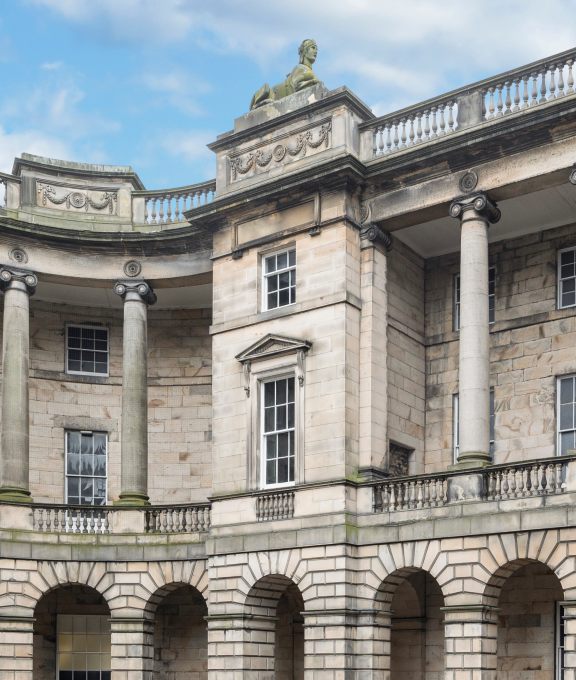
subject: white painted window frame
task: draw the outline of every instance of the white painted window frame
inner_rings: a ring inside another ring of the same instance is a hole
[[[266,379],[259,380],[260,401],[260,488],[264,490],[279,488],[285,488],[295,486],[296,480],[297,458],[298,422],[298,399],[297,388],[298,378],[294,372],[290,372],[283,375]],[[294,389],[294,427],[292,431],[294,438],[294,481],[271,484],[266,484],[266,457],[265,444],[266,434],[264,430],[265,409],[264,400],[264,392],[266,384],[293,377],[295,382]]]
[[[299,368],[297,353],[272,357],[264,361],[252,362],[249,376],[249,391],[247,399],[247,472],[248,487],[252,490],[261,490],[271,488],[288,488],[302,484],[305,480],[304,461],[305,383],[303,378],[305,374],[305,355],[302,359],[302,366]],[[295,376],[295,481],[272,487],[265,484],[265,477],[262,472],[263,468],[263,389],[262,384],[265,382]]]
[[[561,424],[561,388],[560,386],[561,380],[568,379],[573,379],[573,389],[576,390],[576,374],[569,374],[557,376],[556,383],[556,456],[562,456],[561,449],[561,434],[564,432],[576,432],[576,425],[573,429],[567,430],[561,430],[560,426]]]
[[[570,248],[559,249],[557,255],[557,309],[570,309],[576,306],[576,293],[575,296],[575,303],[572,305],[562,306],[562,282],[566,280],[570,280],[572,277],[569,279],[561,279],[561,257],[563,253],[571,251],[576,251],[576,247],[568,247]]]
[[[458,463],[459,445],[459,393],[455,393],[453,396],[453,440],[454,444],[453,446],[454,464]],[[495,432],[493,437],[491,436],[490,440],[491,458],[494,459]],[[495,401],[494,403],[494,412],[491,412],[490,417],[495,419]],[[491,399],[494,398],[494,390],[492,387],[490,390]],[[490,431],[492,436],[492,427]]]
[[[107,432],[98,431],[78,430],[66,429],[64,433],[65,452],[64,467],[65,481],[64,479],[65,493],[65,504],[69,504],[68,495],[68,477],[75,477],[77,475],[69,475],[67,471],[68,441],[68,433],[90,434],[92,435],[97,434],[105,436],[106,444],[106,473],[105,478],[92,476],[92,478],[105,479],[105,497],[106,503],[103,505],[93,505],[94,508],[104,508],[108,503],[108,487],[109,465],[109,437]],[[78,474],[77,477],[81,478],[83,474]],[[74,504],[71,508],[75,508]]]
[[[66,325],[65,344],[65,373],[69,375],[79,375],[99,377],[109,377],[110,369],[110,331],[109,327],[84,324],[79,324],[71,323]],[[106,330],[107,334],[107,342],[108,348],[106,353],[107,355],[107,369],[106,373],[101,373],[78,371],[73,371],[68,369],[68,351],[69,353],[68,340],[69,328],[73,328],[101,330]]]
[[[458,301],[458,293],[460,286],[460,273],[454,274],[453,285],[454,292],[453,295],[454,331],[459,331],[460,329],[461,294],[460,290],[460,301]],[[496,267],[489,267],[489,273],[494,271],[494,281],[496,285]],[[488,298],[494,298],[494,304],[496,296],[495,293],[491,295],[488,290]],[[489,321],[489,325],[495,324],[495,320],[493,321]]]
[[[56,622],[56,679],[58,679],[60,670],[59,664],[60,658],[60,644],[61,622],[63,616],[81,617],[86,618],[99,618],[100,620],[104,619],[109,623],[110,619],[110,615],[90,615],[58,614]],[[78,652],[69,652],[72,654],[78,654]],[[100,656],[104,653],[100,652]]]
[[[268,278],[277,275],[277,272],[266,274],[266,261],[268,258],[286,253],[289,258],[289,253],[294,252],[296,258],[296,249],[294,245],[278,250],[270,251],[261,254],[261,306],[262,312],[271,311],[282,309],[295,305],[296,301],[287,305],[279,306],[268,309]],[[297,265],[297,261],[293,267],[287,267],[284,271],[294,271],[296,279]]]

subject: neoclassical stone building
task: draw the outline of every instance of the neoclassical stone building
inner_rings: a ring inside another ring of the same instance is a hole
[[[576,679],[576,185],[576,99],[572,50],[379,118],[346,87],[330,91],[310,76],[315,50],[303,48],[298,78],[258,92],[251,110],[209,146],[215,155],[216,180],[172,189],[146,190],[132,168],[60,161],[22,153],[10,174],[0,174],[6,193],[0,212],[0,283],[3,290],[2,394],[0,456],[0,680],[545,680]]]

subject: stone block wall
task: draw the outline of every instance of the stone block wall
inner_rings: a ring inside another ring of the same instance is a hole
[[[387,361],[388,375],[388,435],[389,441],[409,449],[409,472],[413,474],[423,472],[424,455],[425,400],[424,289],[424,260],[397,239],[393,249],[387,256],[388,268],[388,357]],[[395,468],[392,450],[390,454],[390,467]]]
[[[495,323],[491,327],[491,383],[495,396],[495,463],[522,461],[556,455],[556,385],[558,377],[576,373],[576,356],[573,350],[576,340],[576,308],[557,310],[557,286],[556,275],[558,250],[576,245],[576,225],[562,227],[489,245],[490,266],[496,269]],[[458,332],[453,331],[454,297],[454,278],[459,270],[459,252],[426,261],[426,442],[425,472],[440,471],[453,462],[453,395],[458,393]]]
[[[32,298],[30,309],[30,479],[32,496],[38,502],[65,502],[64,437],[67,429],[104,431],[108,433],[108,501],[116,499],[120,491],[120,450],[122,375],[122,309],[89,308],[43,302]],[[212,310],[157,310],[150,307],[148,316],[149,426],[149,495],[155,503],[204,501],[211,493],[211,340],[208,332]],[[75,376],[65,374],[65,329],[67,324],[103,325],[109,328],[109,377]]]

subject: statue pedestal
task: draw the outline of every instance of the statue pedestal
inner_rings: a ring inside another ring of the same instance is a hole
[[[308,105],[324,99],[330,91],[325,86],[322,82],[317,84],[276,101],[249,112],[234,120],[234,134],[243,131],[279,117]]]

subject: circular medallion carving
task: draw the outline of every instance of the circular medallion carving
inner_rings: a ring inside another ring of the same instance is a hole
[[[141,295],[145,295],[148,291],[148,287],[146,284],[142,284],[138,286],[138,293]]]
[[[78,192],[74,192],[69,195],[70,204],[76,208],[80,208],[84,206],[86,201],[86,197],[82,193]]]
[[[132,277],[137,277],[140,273],[142,268],[140,263],[136,260],[130,260],[125,263],[124,267],[124,271],[127,276]]]
[[[273,159],[277,162],[278,162],[282,161],[286,153],[286,148],[283,144],[278,144],[274,149],[272,153],[273,157]]]
[[[12,277],[12,274],[7,270],[3,270],[0,274],[0,278],[4,281],[10,281]]]
[[[478,176],[476,172],[472,170],[468,170],[461,178],[459,184],[460,188],[464,193],[468,193],[472,191],[476,188],[478,181]]]
[[[27,254],[24,249],[16,247],[10,251],[9,256],[11,260],[20,264],[25,264],[28,260]]]

